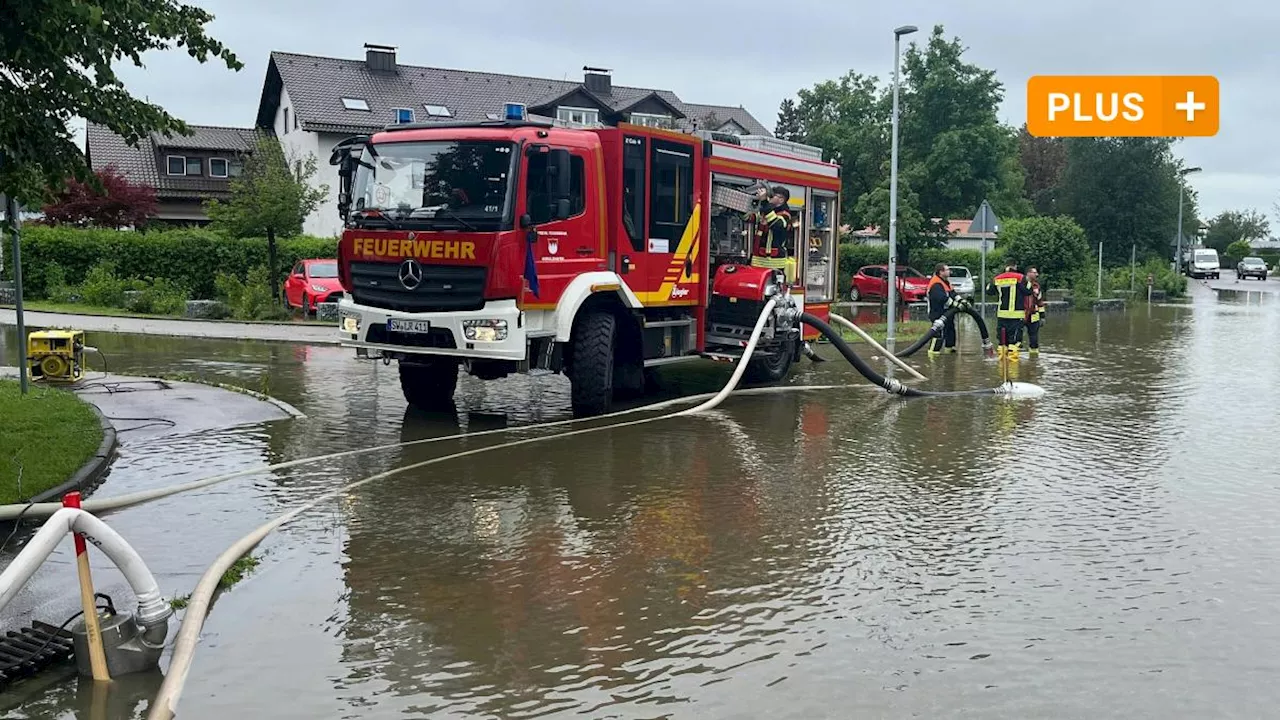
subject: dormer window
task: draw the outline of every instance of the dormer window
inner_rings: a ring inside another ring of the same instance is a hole
[[[198,157],[191,157],[171,155],[166,157],[166,171],[169,176],[202,176],[204,173],[204,163],[202,159]]]
[[[451,111],[446,105],[424,104],[424,108],[429,117],[438,118],[450,118],[454,116]]]
[[[229,167],[228,160],[223,158],[209,158],[209,177],[214,178],[227,178],[229,175]]]
[[[557,109],[557,119],[568,124],[582,126],[595,124],[599,124],[599,111],[595,109],[562,106]]]
[[[396,108],[393,110],[396,119],[396,123],[401,124],[414,123],[414,113],[413,109],[407,108]]]
[[[348,110],[369,112],[370,108],[366,100],[361,98],[343,97],[341,100],[344,108]]]
[[[631,113],[629,117],[630,122],[633,124],[657,128],[671,128],[673,124],[671,116],[663,114],[643,113]]]

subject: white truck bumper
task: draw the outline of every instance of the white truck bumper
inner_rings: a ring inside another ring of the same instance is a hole
[[[338,335],[342,346],[382,355],[403,353],[483,359],[521,361],[526,359],[528,338],[523,314],[514,300],[492,301],[479,310],[462,312],[408,313],[358,305],[348,296],[339,301]]]

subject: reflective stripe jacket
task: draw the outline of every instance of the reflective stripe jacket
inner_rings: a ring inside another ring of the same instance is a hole
[[[998,295],[997,318],[1002,319],[1024,320],[1026,289],[1023,274],[1016,272],[1005,272],[996,276],[987,290],[989,294]]]
[[[753,255],[760,257],[784,258],[790,256],[791,223],[792,219],[789,209],[785,205],[777,208],[765,204],[761,209],[748,215],[748,220],[756,221],[757,225]]]

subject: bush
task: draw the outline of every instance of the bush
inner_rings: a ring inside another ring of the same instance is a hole
[[[146,314],[177,315],[183,315],[188,297],[186,290],[173,281],[166,278],[153,278],[148,281],[141,281],[138,285],[139,294],[130,305],[129,309],[135,312]]]
[[[244,281],[234,275],[227,273],[218,273],[215,280],[219,299],[230,308],[233,317],[243,320],[266,320],[287,318],[288,314],[282,305],[272,296],[268,282],[269,272],[266,266],[260,265],[251,269]]]
[[[1041,216],[1008,221],[1002,232],[1000,242],[1008,257],[1023,266],[1034,265],[1046,276],[1073,277],[1079,269],[1089,266],[1091,260],[1095,260],[1084,231],[1073,219],[1064,216],[1054,217]],[[1096,273],[1094,283],[1096,293]]]
[[[115,263],[110,260],[104,260],[93,266],[86,274],[78,294],[84,303],[101,307],[124,308],[127,288],[126,283],[117,277]]]
[[[22,240],[24,268],[31,268],[24,278],[27,293],[34,298],[49,298],[48,268],[55,264],[62,269],[64,286],[83,283],[92,268],[105,260],[114,261],[117,278],[162,278],[188,290],[193,299],[211,299],[216,297],[215,272],[222,272],[244,279],[251,269],[267,262],[266,239],[228,239],[204,229],[181,229],[144,232],[33,226],[24,229]],[[335,239],[300,236],[278,240],[280,282],[299,259],[335,257]]]
[[[1252,255],[1252,249],[1249,243],[1244,240],[1238,240],[1229,244],[1225,251],[1226,256],[1234,259],[1238,262],[1239,259]]]

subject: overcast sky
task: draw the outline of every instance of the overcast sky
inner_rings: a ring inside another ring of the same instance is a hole
[[[788,2],[651,0],[644,4],[575,0],[495,0],[467,3],[390,0],[370,4],[320,0],[193,0],[216,16],[209,32],[232,48],[246,66],[238,74],[212,63],[201,66],[180,50],[146,55],[147,69],[120,68],[128,87],[190,123],[250,126],[254,121],[269,51],[277,50],[360,59],[365,42],[398,46],[402,63],[577,79],[584,64],[611,68],[616,84],[670,89],[689,102],[743,105],[772,129],[779,102],[799,89],[852,69],[887,79],[892,71],[892,28],[906,23],[920,26],[922,39],[936,23],[968,45],[967,60],[995,70],[1006,89],[1003,119],[1018,126],[1025,120],[1025,81],[1034,74],[1213,74],[1220,79],[1222,91],[1221,131],[1217,137],[1181,141],[1176,152],[1205,171],[1191,178],[1207,214],[1253,206],[1269,214],[1280,192],[1280,158],[1271,129],[1280,115],[1280,95],[1273,88],[1280,64],[1274,29],[1280,26],[1280,6],[1258,0],[1077,0],[1064,4],[1006,0],[901,0],[891,3],[792,0]],[[785,33],[762,30],[781,24]]]

